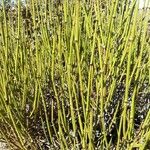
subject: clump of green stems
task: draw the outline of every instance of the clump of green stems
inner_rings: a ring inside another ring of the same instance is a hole
[[[16,149],[29,150],[44,149],[44,143],[48,149],[62,149],[66,150],[73,149],[85,149],[89,150],[100,149],[131,149],[136,148],[143,150],[147,148],[150,141],[150,111],[148,110],[137,128],[135,128],[135,121],[137,113],[137,107],[139,104],[140,94],[149,95],[150,89],[150,43],[148,30],[148,22],[150,11],[146,8],[142,10],[138,10],[139,0],[133,0],[130,4],[128,0],[108,0],[104,1],[100,0],[65,0],[61,1],[45,0],[27,0],[25,6],[22,6],[20,0],[18,0],[17,6],[14,11],[7,10],[2,0],[2,10],[0,10],[0,112],[0,138],[4,140],[7,144],[8,148]],[[122,94],[118,97],[116,91],[119,85],[123,85]],[[110,114],[110,118],[105,118],[108,108],[114,112]],[[110,107],[111,102],[115,104]],[[149,109],[149,104],[145,104]],[[146,85],[144,89],[142,85]]]

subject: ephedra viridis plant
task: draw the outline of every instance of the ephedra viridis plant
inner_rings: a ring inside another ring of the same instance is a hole
[[[128,150],[136,149],[143,150],[150,149],[150,58],[150,33],[149,28],[150,10],[146,8],[139,10],[139,1],[137,0],[70,0],[26,0],[23,4],[20,0],[14,5],[6,5],[3,0],[0,9],[0,139],[5,141],[9,149],[38,150],[56,149],[73,150],[79,149],[91,150],[98,149],[105,150],[114,149],[121,150],[130,149]]]

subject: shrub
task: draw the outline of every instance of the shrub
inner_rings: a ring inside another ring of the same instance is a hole
[[[9,148],[16,149],[39,149],[43,150],[50,149],[131,149],[135,148],[144,149],[148,149],[150,137],[150,90],[149,86],[150,82],[150,62],[149,57],[150,53],[149,34],[147,35],[149,10],[139,11],[137,1],[130,2],[125,0],[120,1],[116,0],[102,2],[98,0],[85,0],[41,1],[29,1],[24,5],[18,0],[18,4],[12,7],[6,8],[4,4],[1,10],[0,33],[0,110],[0,137],[5,140]]]

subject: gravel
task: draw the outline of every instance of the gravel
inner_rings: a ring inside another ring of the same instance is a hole
[[[0,141],[0,150],[8,150],[6,146],[6,143]]]

